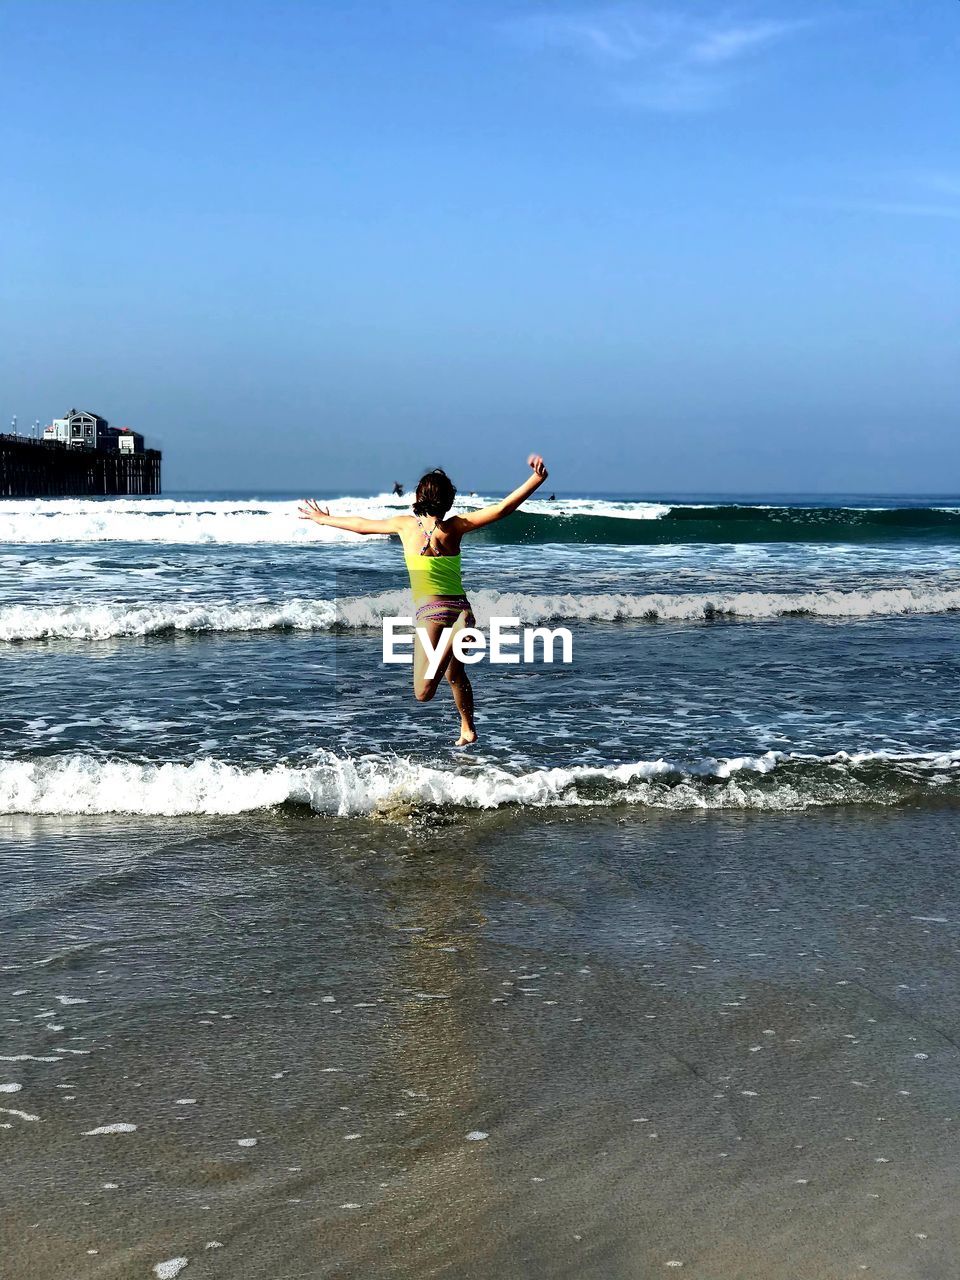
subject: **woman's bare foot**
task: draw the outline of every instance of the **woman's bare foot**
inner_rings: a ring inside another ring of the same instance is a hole
[[[478,736],[476,730],[471,726],[462,723],[460,737],[454,746],[461,747],[471,745],[476,742]]]

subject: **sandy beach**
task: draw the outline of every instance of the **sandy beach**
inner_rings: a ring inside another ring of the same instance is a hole
[[[7,818],[3,827],[3,1034],[4,1252],[8,1274],[38,1280],[129,1278],[186,1257],[189,1277],[636,1277],[676,1270],[706,1280],[951,1277],[960,1240],[955,1212],[960,1088],[958,1044],[960,894],[945,868],[959,830],[956,808],[687,817],[618,811],[534,821],[514,813],[408,822],[323,822],[300,814],[258,823]]]

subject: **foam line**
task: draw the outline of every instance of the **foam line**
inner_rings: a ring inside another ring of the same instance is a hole
[[[311,765],[241,766],[210,758],[184,763],[146,764],[79,754],[0,761],[0,813],[60,814],[227,815],[288,805],[305,806],[321,814],[344,816],[390,813],[412,807],[497,808],[503,806],[554,808],[626,804],[685,809],[725,808],[792,809],[847,803],[897,803],[906,797],[960,783],[960,749],[938,753],[842,752],[826,756],[775,752],[689,762],[661,759],[606,766],[574,766],[513,772],[491,762],[463,769],[428,764],[402,757],[371,755],[354,758],[325,752]]]
[[[515,617],[527,625],[552,622],[643,621],[700,622],[721,619],[759,621],[793,617],[848,619],[910,615],[929,615],[960,610],[960,587],[916,584],[866,590],[827,589],[804,592],[750,592],[654,594],[531,594],[482,591],[470,594],[479,625],[486,626],[491,616]],[[94,640],[179,633],[241,633],[378,628],[384,616],[410,616],[411,604],[407,592],[399,591],[336,600],[294,598],[273,603],[182,602],[167,601],[144,605],[117,603],[81,603],[73,606],[9,605],[0,608],[0,642],[11,643],[51,639]]]

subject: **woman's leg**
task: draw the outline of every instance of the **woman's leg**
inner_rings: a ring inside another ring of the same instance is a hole
[[[427,671],[429,664],[429,657],[421,641],[419,634],[415,634],[413,675],[414,697],[422,703],[433,699],[443,675],[443,669],[438,669],[432,677],[428,678]],[[443,623],[428,621],[418,625],[418,632],[421,626],[428,635],[431,646],[435,649],[443,630]],[[452,652],[448,645],[448,653]]]
[[[464,610],[453,624],[430,620],[416,625],[426,630],[431,647],[435,651],[446,627],[450,628],[446,643],[441,650],[439,660],[431,677],[427,675],[430,659],[420,640],[419,634],[415,635],[414,654],[414,694],[418,701],[426,702],[432,700],[444,676],[453,657],[452,645],[455,637],[464,626],[468,614]]]
[[[450,686],[454,701],[461,720],[460,737],[456,745],[467,745],[478,740],[474,722],[474,707],[472,686],[463,663],[453,655],[446,668],[446,678]]]
[[[466,626],[474,624],[473,615],[465,610],[459,616],[451,631],[434,675],[428,678],[427,673],[429,658],[417,635],[415,639],[413,680],[415,697],[418,701],[425,702],[432,700],[442,679],[446,675],[461,721],[460,746],[475,741],[477,737],[473,719],[473,696],[471,683],[467,677],[464,665],[454,656],[452,647],[455,636]],[[424,626],[432,648],[436,648],[444,629],[442,622],[425,622]]]

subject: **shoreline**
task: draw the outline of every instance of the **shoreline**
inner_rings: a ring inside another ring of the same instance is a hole
[[[285,814],[211,820],[5,819],[1,825],[8,968],[0,976],[11,1017],[3,1031],[4,1081],[23,1084],[2,1105],[40,1117],[39,1123],[6,1115],[8,1264],[37,1280],[148,1275],[158,1262],[186,1255],[191,1275],[272,1276],[637,1276],[682,1261],[685,1276],[749,1280],[856,1275],[949,1277],[960,1238],[955,1216],[960,1057],[953,1035],[960,1015],[960,897],[949,871],[960,815],[949,806],[916,810],[822,810],[797,814],[497,813],[402,826]],[[92,1127],[136,1123],[132,1132],[84,1137]]]

